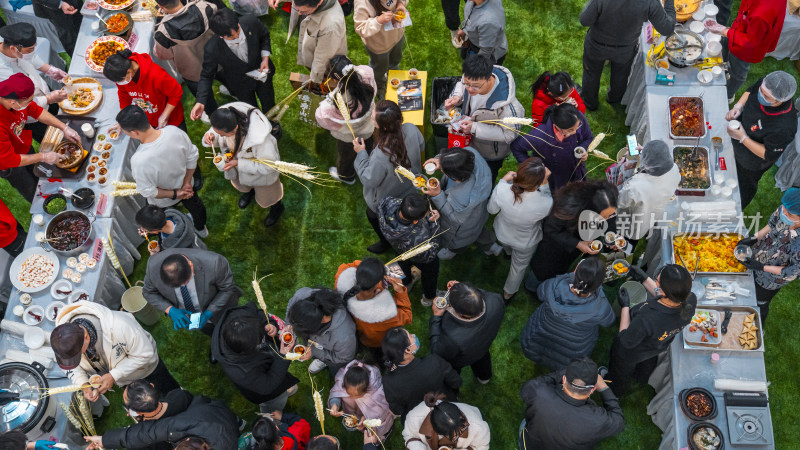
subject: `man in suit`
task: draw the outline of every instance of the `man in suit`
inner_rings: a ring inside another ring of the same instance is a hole
[[[72,57],[79,30],[81,25],[82,17],[81,11],[83,4],[83,0],[31,0],[35,16],[47,19],[53,24],[56,29],[57,33],[66,52]]]
[[[197,120],[205,111],[209,116],[213,111],[211,102],[213,98],[212,83],[217,74],[218,67],[222,67],[221,75],[232,95],[238,99],[258,108],[257,97],[261,104],[260,109],[265,113],[275,105],[275,97],[273,85],[273,78],[275,67],[270,58],[271,50],[269,31],[255,16],[247,15],[240,17],[230,9],[225,8],[217,11],[209,20],[209,27],[216,34],[206,44],[204,50],[203,65],[198,86],[196,103],[192,109],[190,116],[192,120]],[[253,70],[258,70],[267,74],[265,81],[259,81],[245,74]]]
[[[172,320],[175,329],[188,328],[191,314],[201,313],[199,327],[205,334],[212,335],[214,319],[218,319],[222,311],[236,305],[242,293],[241,289],[235,284],[228,261],[221,255],[210,251],[197,249],[167,249],[151,257],[148,262],[143,289],[143,295],[148,302],[159,310],[164,311]]]

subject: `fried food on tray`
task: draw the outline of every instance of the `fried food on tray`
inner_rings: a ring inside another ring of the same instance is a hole
[[[695,262],[700,255],[698,272],[743,272],[747,269],[739,263],[733,255],[733,250],[741,237],[737,234],[721,234],[717,235],[711,234],[676,235],[673,239],[675,253],[674,260],[680,264],[681,257],[688,267],[686,267],[689,272],[695,272]]]
[[[119,13],[110,17],[106,20],[106,24],[109,32],[114,34],[121,33],[129,24],[129,20],[125,14]]]
[[[109,40],[104,42],[97,43],[91,53],[91,58],[93,62],[99,66],[104,66],[105,62],[109,56],[123,50],[124,48],[124,44],[118,42]]]
[[[68,96],[67,100],[76,108],[84,108],[88,106],[93,102],[95,97],[90,88],[81,88]]]
[[[698,137],[703,135],[705,131],[705,125],[702,99],[695,97],[674,97],[669,100],[670,121],[671,131],[674,136],[687,137]]]

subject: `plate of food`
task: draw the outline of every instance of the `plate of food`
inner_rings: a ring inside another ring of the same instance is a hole
[[[65,158],[58,162],[56,166],[63,169],[71,169],[77,167],[83,160],[86,153],[79,145],[69,141],[61,141],[55,149],[54,151],[65,156]]]
[[[97,79],[89,77],[83,77],[72,80],[71,84],[63,88],[67,93],[67,98],[58,104],[66,114],[73,115],[81,115],[86,114],[94,110],[102,101],[102,87]]]
[[[722,341],[720,327],[722,322],[719,311],[710,309],[697,309],[688,326],[684,328],[684,338],[687,343],[692,345],[709,346],[718,346]]]
[[[131,29],[133,21],[130,14],[124,11],[117,11],[111,14],[110,14],[104,19],[106,23],[106,29],[105,34],[119,36],[123,35]]]
[[[135,0],[99,0],[98,5],[104,9],[113,11],[126,9],[132,6]]]
[[[105,62],[109,56],[125,49],[129,49],[130,47],[127,41],[117,36],[104,36],[95,40],[89,45],[84,54],[85,60],[89,68],[97,72],[102,73]]]
[[[15,288],[24,293],[33,293],[38,292],[48,287],[58,276],[60,263],[55,255],[46,251],[40,247],[32,247],[27,249],[14,259],[9,272],[12,284]]]

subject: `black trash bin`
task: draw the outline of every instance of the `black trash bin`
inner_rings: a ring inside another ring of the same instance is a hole
[[[431,100],[430,117],[430,121],[432,128],[437,152],[447,146],[448,125],[434,123],[436,109],[442,106],[444,102],[451,94],[457,83],[461,80],[461,76],[455,76],[451,77],[441,77],[433,79]]]

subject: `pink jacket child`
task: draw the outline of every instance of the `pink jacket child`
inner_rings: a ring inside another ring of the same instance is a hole
[[[338,371],[335,378],[335,383],[330,392],[328,403],[331,410],[331,415],[338,416],[342,413],[357,417],[359,422],[357,428],[367,429],[361,425],[361,421],[368,419],[380,419],[382,424],[374,429],[380,439],[384,440],[388,434],[396,417],[390,410],[384,393],[380,371],[376,367],[364,364],[357,359]]]

